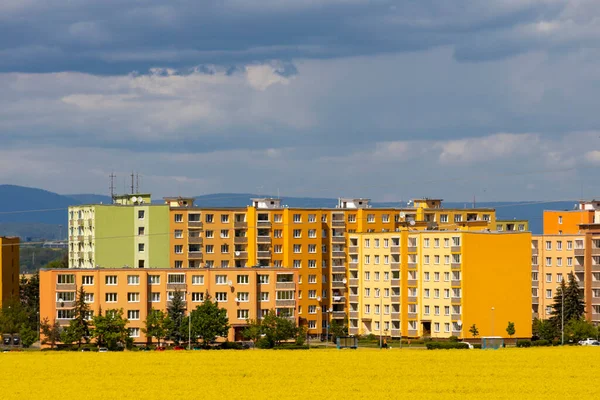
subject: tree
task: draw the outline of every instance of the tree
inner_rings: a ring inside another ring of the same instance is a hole
[[[347,322],[346,324],[347,318],[346,320],[345,318],[344,323],[340,323],[336,320],[332,320],[331,324],[330,325],[329,332],[332,336],[332,340],[335,344],[337,337],[343,336],[346,336],[348,333]]]
[[[172,340],[175,344],[179,344],[182,340],[182,338],[187,336],[187,332],[185,331],[184,322],[186,307],[182,291],[176,290],[167,308],[167,317],[164,325],[167,330],[167,335],[168,339]]]
[[[230,328],[226,310],[219,307],[217,301],[213,302],[207,292],[202,304],[197,306],[195,310],[191,311],[191,341],[195,343],[198,338],[202,339],[203,346],[206,347],[218,337],[226,337]],[[185,329],[189,328],[187,318],[183,325]]]
[[[93,317],[93,328],[91,332],[96,341],[99,346],[105,345],[110,349],[115,349],[120,346],[123,347],[126,343],[129,333],[127,327],[128,320],[123,317],[123,312],[122,308],[117,310],[107,310],[104,316],[101,309],[98,315]]]
[[[565,326],[565,335],[568,341],[575,343],[581,340],[584,340],[588,338],[596,338],[598,334],[598,328],[585,320],[571,319]]]
[[[558,335],[558,330],[556,326],[553,321],[549,320],[538,320],[537,324],[534,324],[535,328],[534,329],[535,334],[539,339],[551,341],[555,339]]]
[[[60,341],[61,335],[62,330],[57,320],[51,325],[47,317],[41,323],[40,327],[43,335],[44,335],[44,339],[42,339],[42,344],[50,344],[52,350],[56,344],[56,342]]]
[[[145,323],[145,328],[142,328],[142,332],[147,336],[149,345],[152,343],[152,337],[156,338],[160,347],[161,339],[166,337],[167,333],[165,326],[165,314],[163,311],[152,308],[148,314]]]
[[[32,277],[28,279],[23,276],[20,281],[19,290],[20,288],[20,301],[27,315],[27,323],[30,330],[38,331],[39,315],[39,307],[40,303],[39,294],[39,273],[35,273]]]
[[[22,325],[28,323],[29,317],[26,310],[18,299],[12,298],[5,302],[0,313],[0,332],[8,334],[14,334],[19,333]]]
[[[297,338],[298,330],[294,321],[285,317],[276,315],[275,310],[270,310],[268,314],[261,320],[262,332],[263,336],[272,346],[276,345],[280,345],[282,341]]]
[[[28,347],[29,347],[38,340],[38,334],[37,330],[32,330],[29,325],[30,324],[23,324],[20,329],[19,333],[21,340],[22,345],[27,348]]]
[[[515,326],[514,322],[510,322],[509,320],[506,330],[507,334],[512,338],[512,337],[516,332]]]
[[[553,299],[552,310],[553,308],[552,315],[550,319],[557,329],[561,329],[563,318],[562,319],[563,307],[563,292],[566,296],[567,289],[566,284],[564,278],[560,284],[557,288]],[[568,323],[569,319],[566,317],[567,313],[565,313],[564,324]],[[564,298],[565,312],[567,309],[566,298]]]
[[[479,331],[475,324],[474,324],[470,327],[469,332],[472,334],[473,338],[477,337],[479,335]]]
[[[572,319],[579,320],[584,316],[585,310],[585,305],[582,298],[578,284],[573,273],[569,273],[568,278],[568,284],[563,280],[560,285],[556,290],[552,307],[553,311],[551,320],[557,329],[561,329],[563,321],[563,305],[564,307],[564,321],[565,327]],[[564,305],[563,302],[563,292],[564,294]]]
[[[248,340],[252,340],[255,344],[260,338],[262,334],[261,320],[252,320],[248,319],[247,322],[247,327],[242,331],[242,335],[244,339]]]
[[[68,327],[64,330],[61,338],[64,343],[70,343],[77,342],[80,349],[83,340],[89,343],[90,329],[90,325],[88,320],[90,309],[89,305],[85,301],[86,294],[83,286],[82,285],[77,293],[75,305],[73,312],[73,318],[70,322]]]

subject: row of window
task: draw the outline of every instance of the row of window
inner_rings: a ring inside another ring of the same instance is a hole
[[[186,284],[186,274],[167,274],[167,282],[174,284]],[[57,277],[57,284],[75,284],[75,274],[59,274]],[[87,286],[92,286],[95,282],[95,276],[89,275],[82,275],[82,285]],[[118,285],[118,275],[105,275],[105,285]],[[140,285],[140,275],[127,275],[127,285]],[[236,278],[237,284],[249,284],[250,280],[249,275],[243,274],[238,274]],[[148,275],[148,283],[152,285],[159,285],[161,282],[161,275]],[[204,275],[192,275],[192,285],[204,285]],[[293,282],[293,274],[277,274],[277,282],[290,282],[290,276]],[[227,275],[215,275],[215,284],[228,284]],[[260,284],[268,284],[270,280],[270,275],[259,274],[258,279]]]

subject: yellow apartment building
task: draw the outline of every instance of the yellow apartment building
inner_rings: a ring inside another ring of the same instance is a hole
[[[518,338],[531,336],[530,233],[500,233],[469,229],[448,231],[415,231],[408,227],[397,232],[350,234],[349,325],[350,333],[361,335],[372,333],[378,335],[412,337],[428,336],[442,338],[454,335],[463,338],[469,338],[468,328],[476,323],[481,336],[507,336],[505,329],[509,321],[516,322]]]
[[[0,309],[2,304],[12,298],[19,298],[19,282],[20,260],[20,240],[16,237],[4,237],[0,236]]]
[[[77,293],[80,287],[84,288],[91,312],[89,318],[97,314],[100,310],[123,309],[125,317],[129,320],[128,328],[136,343],[146,343],[147,339],[142,331],[147,316],[151,309],[166,310],[176,290],[184,292],[187,310],[191,311],[209,295],[218,302],[219,306],[226,309],[231,327],[228,340],[241,340],[241,332],[247,325],[247,319],[259,319],[271,310],[276,310],[278,315],[287,316],[297,321],[298,274],[296,270],[277,268],[247,268],[243,269],[225,268],[197,269],[60,269],[40,271],[40,319],[58,320],[61,325],[67,325],[72,317]]]

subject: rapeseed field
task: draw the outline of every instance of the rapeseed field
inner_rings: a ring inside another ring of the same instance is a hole
[[[598,384],[600,348],[566,347],[492,350],[442,350],[434,351],[407,349],[379,350],[375,349],[288,351],[257,350],[237,351],[192,351],[99,353],[43,352],[0,353],[0,399],[136,399],[259,398],[356,399],[363,398],[386,399],[484,399],[599,398],[600,388]]]

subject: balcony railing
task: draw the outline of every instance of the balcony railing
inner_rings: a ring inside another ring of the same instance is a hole
[[[203,226],[203,222],[201,221],[188,221],[188,227],[198,227],[198,228]]]
[[[411,337],[417,337],[418,335],[418,330],[410,329],[408,331],[408,336]]]
[[[178,290],[185,291],[187,287],[187,286],[185,283],[167,283],[167,290]]]
[[[451,251],[452,253],[456,253],[461,252],[461,246],[451,246]]]
[[[257,254],[257,258],[262,259],[272,258],[271,257],[271,251],[258,251]]]
[[[391,312],[390,314],[390,318],[393,320],[400,320],[400,313],[398,312]]]
[[[331,225],[334,227],[340,227],[345,226],[345,220],[341,219],[342,220],[335,219],[331,221]]]
[[[358,327],[349,327],[348,330],[349,334],[353,335],[357,335],[359,332],[359,331]]]
[[[188,259],[193,260],[191,259],[195,259],[199,260],[203,258],[203,253],[200,251],[190,251],[192,252],[188,252]]]
[[[461,304],[461,298],[459,297],[452,297],[451,302],[451,304]]]
[[[390,253],[393,254],[399,254],[400,252],[400,247],[398,246],[391,246],[390,249]]]
[[[451,318],[451,319],[455,321],[463,319],[462,318],[462,314],[458,313],[452,313]]]
[[[410,311],[407,315],[407,318],[410,320],[416,320],[418,318],[418,314],[416,313],[410,313]]]
[[[532,255],[535,256],[539,254],[539,252],[537,248],[532,248]]]
[[[454,287],[460,287],[461,285],[461,280],[452,280],[451,282],[451,286]]]
[[[296,303],[296,301],[292,299],[276,299],[276,306],[279,307],[295,307]]]
[[[248,238],[246,237],[236,236],[238,237],[234,237],[234,244],[247,244],[248,242]]]
[[[461,268],[461,263],[451,263],[451,269],[456,270],[462,269]]]
[[[166,304],[167,308],[171,306],[172,304],[172,300],[167,300]],[[187,307],[187,301],[183,300],[182,302],[184,307],[188,308]]]
[[[332,266],[332,272],[335,273],[345,273],[346,271],[346,267],[343,265],[339,265],[335,266]]]
[[[584,272],[585,270],[584,266],[582,265],[577,265],[577,263],[574,267],[574,271],[577,272]]]
[[[391,279],[390,281],[390,285],[393,286],[399,286],[400,284],[400,280],[398,279]]]
[[[345,303],[346,300],[344,296],[332,296],[332,303]]]
[[[400,296],[398,295],[392,295],[390,298],[391,303],[400,303]]]
[[[332,258],[345,258],[346,256],[346,255],[345,251],[332,251]]]
[[[74,283],[70,284],[61,284],[57,283],[56,286],[56,290],[61,291],[75,291],[76,289],[76,284]]]
[[[234,221],[234,228],[240,229],[244,229],[248,227],[248,226],[247,222],[238,221]]]
[[[539,297],[536,296],[532,296],[532,304],[539,304]]]
[[[71,308],[75,307],[75,301],[57,301],[56,304],[56,308]]]
[[[336,319],[345,318],[346,316],[346,312],[344,311],[334,311],[330,314],[332,314],[332,318]]]
[[[408,296],[407,301],[410,303],[416,303],[417,301],[417,297],[415,296]]]
[[[359,312],[357,311],[350,311],[349,314],[349,319],[358,319],[359,316]]]
[[[412,270],[417,269],[417,263],[415,262],[408,262],[407,265],[409,270]]]
[[[354,303],[359,301],[359,296],[357,295],[350,295],[349,297],[349,301],[350,303]]]
[[[295,289],[295,283],[293,282],[276,282],[276,289]]]
[[[393,271],[399,271],[400,269],[400,263],[398,262],[391,262],[390,265],[390,269]]]
[[[343,236],[332,236],[331,239],[332,243],[345,243],[345,237]]]
[[[332,281],[331,284],[332,287],[335,288],[343,288],[345,287],[345,283],[342,281]]]
[[[203,242],[203,238],[198,236],[189,236],[188,239],[188,243],[193,244],[202,244]]]
[[[258,236],[257,239],[257,243],[260,244],[271,244],[272,240],[270,236]]]
[[[532,287],[536,288],[539,287],[539,281],[532,281]]]
[[[271,221],[265,220],[258,220],[257,222],[257,226],[260,227],[271,227]]]
[[[358,262],[353,262],[352,260],[349,264],[349,269],[354,270],[354,269],[358,269]]]
[[[407,285],[410,287],[414,287],[418,285],[418,281],[414,279],[408,279],[407,281]]]
[[[410,246],[410,244],[407,248],[407,251],[410,253],[416,253],[417,251],[417,247],[415,246]]]
[[[349,254],[357,254],[358,252],[358,246],[349,246]]]
[[[600,255],[600,248],[598,248],[592,247],[591,252],[592,255]]]
[[[592,280],[591,285],[592,288],[597,289],[595,288],[600,288],[600,281],[596,281]],[[580,287],[582,287],[581,282],[580,283]]]
[[[585,256],[585,249],[574,249],[574,254],[576,257],[581,256]]]
[[[539,265],[537,264],[532,265],[532,269],[531,267],[532,272],[538,272],[539,270]]]
[[[248,257],[248,252],[246,251],[238,251],[234,252],[234,258],[237,259],[247,259]]]
[[[359,280],[356,278],[350,278],[349,281],[349,286],[353,287],[354,286],[358,286],[359,284]]]
[[[391,336],[394,337],[400,337],[401,334],[399,329],[391,329]]]

